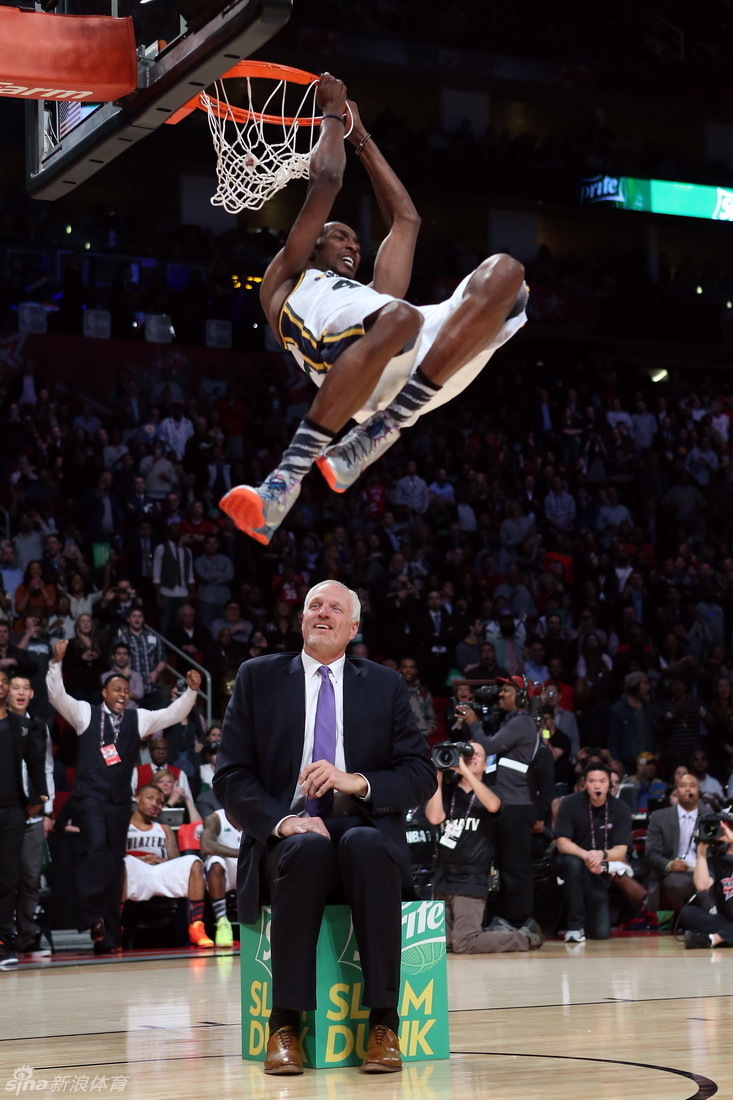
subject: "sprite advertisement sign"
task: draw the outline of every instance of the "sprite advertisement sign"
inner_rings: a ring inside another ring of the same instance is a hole
[[[649,180],[627,177],[599,176],[581,179],[579,186],[579,202],[584,205],[609,204],[615,208],[710,220],[733,221],[733,189],[662,180]]]
[[[317,1010],[302,1013],[300,1040],[307,1068],[358,1066],[365,1056],[369,1030],[369,1010],[361,1005],[363,978],[349,907],[327,906],[317,947]],[[449,1044],[444,902],[403,902],[401,984],[398,1008],[400,1017],[400,1046],[404,1062],[449,1058]],[[263,906],[257,926],[240,926],[240,952],[242,1007],[242,1058],[248,1060],[264,1061],[272,994],[270,939],[270,909]]]

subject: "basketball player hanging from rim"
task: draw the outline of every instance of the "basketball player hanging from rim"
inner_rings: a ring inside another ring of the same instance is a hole
[[[379,208],[389,230],[377,253],[372,284],[366,286],[356,281],[361,249],[356,233],[342,222],[327,221],[342,183],[346,160],[344,137],[347,114],[346,85],[326,72],[320,78],[315,100],[322,113],[320,135],[311,157],[308,194],[283,247],[270,263],[261,282],[260,300],[274,334],[320,389],[277,467],[258,488],[237,485],[219,503],[238,527],[266,545],[298,498],[302,481],[314,462],[334,492],[343,492],[422,415],[456,396],[476,377],[494,352],[524,324],[527,294],[521,263],[501,253],[484,260],[443,304],[416,307],[402,299],[409,286],[420,219],[408,193],[361,122],[356,104],[348,102],[354,124],[348,138],[367,171]],[[358,422],[338,443],[333,439],[352,418]]]

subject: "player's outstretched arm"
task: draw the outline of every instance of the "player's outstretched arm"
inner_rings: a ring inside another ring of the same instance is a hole
[[[261,285],[260,296],[263,307],[270,320],[270,304],[273,296],[283,283],[304,270],[313,252],[320,233],[329,215],[342,183],[346,160],[344,144],[346,101],[346,88],[343,82],[327,73],[321,75],[315,100],[323,115],[331,116],[322,120],[319,139],[311,157],[308,192],[304,203],[288,235],[286,243],[267,268]]]
[[[406,189],[380,151],[375,140],[367,131],[360,117],[357,104],[349,99],[348,104],[353,116],[353,126],[348,139],[355,148],[369,176],[380,211],[389,231],[378,251],[375,263],[372,286],[379,292],[404,297],[410,283],[416,243],[420,225],[420,217]]]

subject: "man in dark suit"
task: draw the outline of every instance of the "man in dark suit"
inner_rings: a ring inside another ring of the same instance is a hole
[[[9,680],[6,671],[0,671],[0,851],[3,855],[0,859],[0,970],[17,965],[18,960],[13,946],[14,932],[14,918],[20,873],[22,851],[27,819],[37,813],[42,803],[49,800],[45,772],[45,743],[28,724],[7,710]],[[29,776],[29,793],[25,789],[23,775],[24,762]]]
[[[694,892],[693,874],[696,862],[695,836],[699,809],[699,784],[697,779],[688,773],[679,777],[675,786],[676,804],[653,812],[650,816],[645,845],[645,858],[651,869],[649,884],[649,909],[670,909],[677,913],[681,911]]]
[[[433,694],[447,695],[446,680],[452,666],[454,649],[457,638],[457,630],[453,617],[444,607],[441,593],[436,590],[428,592],[425,608],[415,616],[414,632],[418,645],[418,656],[423,681]]]
[[[364,974],[363,1002],[370,1008],[370,1032],[363,1072],[388,1072],[401,1069],[398,1031],[402,898],[415,896],[401,811],[428,800],[436,788],[436,775],[410,706],[406,685],[400,674],[364,659],[345,659],[345,649],[358,630],[360,607],[356,594],[338,582],[325,580],[306,595],[302,628],[304,645],[301,655],[275,654],[252,659],[241,666],[226,716],[213,786],[225,810],[245,831],[238,864],[238,900],[240,921],[254,924],[264,895],[272,906],[271,934],[273,993],[265,1073],[290,1074],[303,1072],[297,1038],[300,1011],[316,1007],[316,944],[326,902],[344,899],[350,906]],[[322,742],[323,728],[329,729],[330,747]]]

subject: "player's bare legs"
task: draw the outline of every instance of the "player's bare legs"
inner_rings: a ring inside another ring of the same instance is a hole
[[[497,254],[482,262],[468,281],[462,302],[440,329],[433,344],[416,371],[386,409],[378,411],[363,423],[352,429],[340,442],[329,447],[316,461],[321,472],[334,492],[343,492],[355,482],[365,468],[375,461],[399,438],[401,426],[413,418],[444,384],[482,351],[488,349],[515,308],[519,296],[527,293],[523,286],[524,268],[519,262],[504,254]]]
[[[476,355],[492,343],[512,310],[523,285],[524,267],[508,255],[499,254],[489,258],[481,263],[468,282],[462,302],[438,332],[434,343],[419,366],[423,373],[435,386],[441,386]],[[399,394],[393,403],[397,405]]]
[[[381,309],[372,322],[370,318],[365,319],[365,335],[340,355],[321,386],[309,411],[309,418],[335,435],[366,402],[377,384],[386,365],[418,336],[423,319],[418,310],[403,301],[395,301]]]
[[[257,489],[246,485],[235,486],[220,502],[220,508],[231,516],[238,527],[257,541],[266,545],[297,499],[303,478],[315,460],[331,443],[334,436],[367,401],[387,363],[418,335],[423,317],[413,306],[397,300],[382,308],[373,318],[365,319],[366,334],[344,351],[330,369],[306,417],[297,430],[279,465]]]

